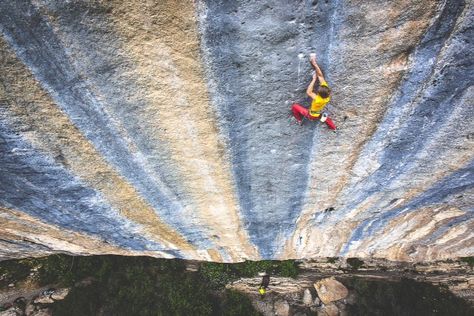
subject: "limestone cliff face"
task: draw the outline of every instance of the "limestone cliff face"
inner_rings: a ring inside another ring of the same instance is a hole
[[[473,1],[397,0],[277,1],[124,1],[85,1],[34,0],[0,2],[0,259],[55,253],[144,255],[220,261],[268,258],[307,258],[327,256],[378,257],[392,260],[421,261],[474,255],[474,88],[473,33],[474,14]],[[312,76],[307,54],[315,52],[334,94],[327,109],[340,130],[335,134],[318,122],[295,125],[289,109],[293,102],[310,105],[304,91]]]

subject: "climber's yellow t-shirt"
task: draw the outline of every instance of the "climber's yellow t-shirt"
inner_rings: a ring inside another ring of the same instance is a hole
[[[310,110],[309,112],[311,116],[318,117],[321,113],[321,112],[329,101],[330,101],[330,96],[326,98],[322,98],[318,93],[315,98],[313,100],[311,104]],[[328,86],[325,80],[319,85],[322,86],[328,87]]]

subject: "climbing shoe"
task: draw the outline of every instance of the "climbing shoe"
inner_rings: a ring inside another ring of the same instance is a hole
[[[321,122],[325,122],[328,116],[327,113],[323,112],[325,113],[322,113],[320,120]]]

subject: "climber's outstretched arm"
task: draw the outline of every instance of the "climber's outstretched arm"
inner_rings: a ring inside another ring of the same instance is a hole
[[[312,56],[311,61],[312,66],[314,67],[318,78],[320,83],[323,82],[325,82],[325,79],[323,74],[321,70],[316,61],[316,57],[314,56]]]
[[[306,91],[307,95],[313,99],[316,98],[316,94],[314,92],[314,86],[317,78],[318,78],[317,74],[315,74],[314,73],[313,78]]]
[[[317,76],[318,76],[320,84],[322,82],[325,82],[325,79],[321,70],[317,64],[315,62],[315,67]]]

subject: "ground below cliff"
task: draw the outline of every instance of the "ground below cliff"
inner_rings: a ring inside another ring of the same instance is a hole
[[[52,255],[42,258],[5,261],[0,263],[0,316],[99,315],[256,315],[302,316],[311,315],[472,315],[474,303],[474,279],[472,258],[467,258],[462,261],[441,261],[428,264],[413,264],[380,260],[370,260],[331,258],[301,262],[287,261],[264,261],[229,264],[138,257],[102,256],[78,257]],[[271,278],[263,296],[258,290],[262,282],[261,272],[266,272]]]

